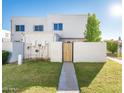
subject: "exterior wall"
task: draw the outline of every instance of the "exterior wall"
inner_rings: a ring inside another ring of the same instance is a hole
[[[85,31],[86,27],[87,19],[87,15],[56,15],[54,16],[48,16],[48,31],[50,31],[55,32],[55,33],[60,35],[62,39],[63,38],[84,38],[83,32]],[[61,31],[54,31],[53,26],[54,23],[63,23],[63,30]]]
[[[50,55],[50,58],[51,62],[62,62],[62,42],[52,42],[54,43],[50,43],[50,53],[49,51]]]
[[[43,41],[52,42],[54,41],[55,35],[53,33],[49,33],[45,32],[41,34],[40,32],[36,33],[25,34],[24,38],[25,42],[24,40],[25,43],[30,43],[39,42],[39,43]]]
[[[45,31],[47,31],[47,27],[46,22],[47,22],[46,18],[40,17],[12,17],[11,23],[12,27],[11,30],[12,28],[12,41],[24,41],[23,38],[24,35],[27,34],[33,33],[37,33],[41,34]],[[15,29],[15,25],[25,25],[25,31],[23,32],[18,32],[14,31],[17,29]],[[41,31],[40,33],[35,31],[34,30],[34,25],[44,25],[44,31],[43,32]]]
[[[69,42],[67,41],[74,42],[83,42],[85,40],[81,38],[61,38],[60,40],[64,42]]]
[[[13,49],[12,47],[13,51],[12,49],[12,55],[10,56],[12,56],[9,61],[10,63],[14,62],[18,60],[18,55],[21,54],[23,58],[24,56],[24,43],[18,42],[13,42]]]
[[[74,62],[105,62],[106,60],[106,43],[102,42],[74,42],[74,46],[73,53],[74,51],[73,58]]]
[[[9,42],[11,39],[11,35],[10,31],[6,30],[2,30],[2,41],[5,42]]]
[[[25,43],[25,49],[24,54],[25,54],[24,58],[49,58],[49,43],[44,41],[44,42],[28,43]],[[38,52],[36,52],[37,49]]]
[[[49,48],[49,43],[54,41],[55,37],[53,33],[49,33],[45,32],[41,34],[40,35],[40,31],[39,33],[34,33],[26,34],[25,37],[25,42],[24,40],[25,44],[25,58],[49,58],[49,52],[48,54]],[[38,50],[38,52],[35,51]],[[27,48],[30,47],[29,49]],[[39,46],[40,45],[42,46]]]
[[[18,57],[19,53],[20,54],[25,58],[50,58],[51,62],[62,62],[62,42],[49,42],[51,43],[45,42],[37,43],[37,42],[33,44],[34,43],[24,43],[26,44],[19,42],[4,42],[2,45],[3,49],[1,50],[6,50],[10,52],[11,52],[11,54],[9,62],[11,63],[17,61]],[[106,43],[102,42],[74,42],[73,45],[74,45],[73,48],[73,61],[76,62],[105,62],[106,60]],[[36,53],[35,51],[36,49],[40,51]],[[41,47],[39,47],[39,44],[41,44]],[[27,47],[30,47],[30,49],[27,49]],[[24,49],[25,47],[25,51]]]
[[[18,55],[21,54],[23,58],[24,54],[24,43],[18,42],[4,42],[2,45],[2,50],[6,50],[10,52],[11,53],[9,61],[9,63],[12,63],[18,60]]]
[[[13,49],[12,48],[13,45],[12,42],[2,42],[2,50],[6,50],[7,51],[12,52]]]
[[[102,42],[74,42],[73,45],[74,43],[73,50],[73,61],[76,62],[105,62],[106,60],[106,43]],[[50,58],[52,62],[62,62],[62,42],[52,42],[54,43],[50,43],[50,49],[49,54],[50,52]]]
[[[54,34],[53,36],[54,40],[55,41],[60,39],[58,37],[54,38],[54,37],[56,34],[61,38],[82,38],[84,37],[83,32],[84,32],[86,27],[85,26],[87,22],[87,15],[57,15],[53,16],[49,16],[45,18],[41,17],[12,17],[11,24],[12,40],[13,41],[18,41],[25,42],[25,38],[27,34],[28,35],[34,34],[34,35],[33,39],[40,40],[44,39],[43,38],[35,37],[35,35],[41,35],[45,33],[50,34]],[[61,31],[54,31],[54,23],[63,23],[63,30]],[[25,31],[23,32],[16,32],[15,29],[16,31],[15,26],[17,25],[25,25]],[[44,31],[39,31],[41,32],[35,31],[34,30],[34,25],[44,25]],[[50,38],[46,36],[44,36],[47,38]]]

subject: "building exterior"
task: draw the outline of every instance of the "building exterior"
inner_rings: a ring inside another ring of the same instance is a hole
[[[50,15],[52,16],[42,17],[12,17],[11,22],[11,42],[9,43],[3,43],[3,49],[11,52],[10,63],[18,60],[18,55],[20,55],[21,54],[24,59],[35,59],[39,58],[41,59],[43,58],[52,60],[50,61],[53,62],[84,62],[105,62],[106,56],[106,44],[103,42],[88,42],[81,42],[84,41],[84,32],[86,29],[86,27],[88,15]]]
[[[2,30],[2,42],[10,42],[11,36],[11,32],[7,30]]]
[[[37,58],[35,57],[42,58],[49,58],[50,56],[49,52],[50,48],[50,43],[55,42],[64,42],[71,41],[69,42],[76,41],[83,41],[84,37],[84,32],[86,28],[87,19],[88,15],[49,15],[51,16],[43,17],[12,17],[11,22],[11,30],[12,36],[11,38],[12,42],[24,42],[24,57],[27,58]]]
[[[105,62],[106,56],[106,44],[103,42],[92,42],[86,43],[88,42],[81,42],[84,41],[84,32],[86,29],[86,27],[88,15],[49,15],[51,16],[43,17],[12,17],[11,22],[11,47],[9,43],[7,43],[3,44],[4,48],[12,53],[11,57],[10,62],[16,61],[18,57],[18,55],[22,55],[24,59],[37,58],[46,58],[51,60],[51,62],[68,62],[66,61],[73,62],[99,62]]]
[[[12,38],[11,38],[13,42],[27,42],[25,43],[33,42],[31,43],[45,41],[49,42],[54,41],[83,41],[85,28],[86,28],[87,19],[88,15],[51,15],[53,16],[43,17],[12,17],[11,24],[11,26]]]

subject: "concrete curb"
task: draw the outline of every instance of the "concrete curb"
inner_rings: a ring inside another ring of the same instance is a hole
[[[117,62],[120,64],[122,64],[122,60],[116,59],[117,58],[108,57],[106,58]]]

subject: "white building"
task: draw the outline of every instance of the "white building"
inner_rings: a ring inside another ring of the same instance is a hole
[[[11,38],[11,32],[8,30],[2,30],[2,42],[10,42]]]
[[[41,17],[12,17],[11,24],[12,37],[12,41],[21,42],[27,42],[25,43],[33,42],[31,43],[45,41],[49,42],[54,41],[82,41],[84,37],[84,32],[86,27],[87,19],[88,15],[53,15],[55,16]]]
[[[41,58],[41,56],[45,58],[50,58],[50,43],[55,42],[79,41],[83,41],[84,37],[84,32],[86,28],[86,26],[88,15],[86,14],[84,15],[52,15],[45,17],[12,17],[11,22],[11,30],[12,36],[11,38],[12,42],[24,42],[25,45],[24,50],[25,53],[24,54],[25,58],[37,58],[35,57]]]
[[[11,43],[4,43],[3,46],[4,49],[9,51],[12,53],[10,61],[11,62],[17,61],[18,57],[19,54],[23,55],[23,58],[51,58],[49,59],[53,62],[68,62],[66,61],[75,62],[105,62],[106,56],[106,44],[103,42],[92,42],[86,43],[88,42],[82,42],[84,39],[84,32],[86,29],[86,27],[88,15],[51,15],[53,16],[41,17],[12,17],[11,22]]]

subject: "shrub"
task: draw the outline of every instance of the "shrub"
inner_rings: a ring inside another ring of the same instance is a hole
[[[2,64],[6,64],[8,62],[9,56],[10,53],[7,51],[3,50],[2,53]]]
[[[122,54],[121,53],[117,53],[117,57],[122,57]]]
[[[107,50],[111,52],[113,54],[117,52],[118,44],[118,42],[113,40],[109,40],[108,42],[107,40]]]

